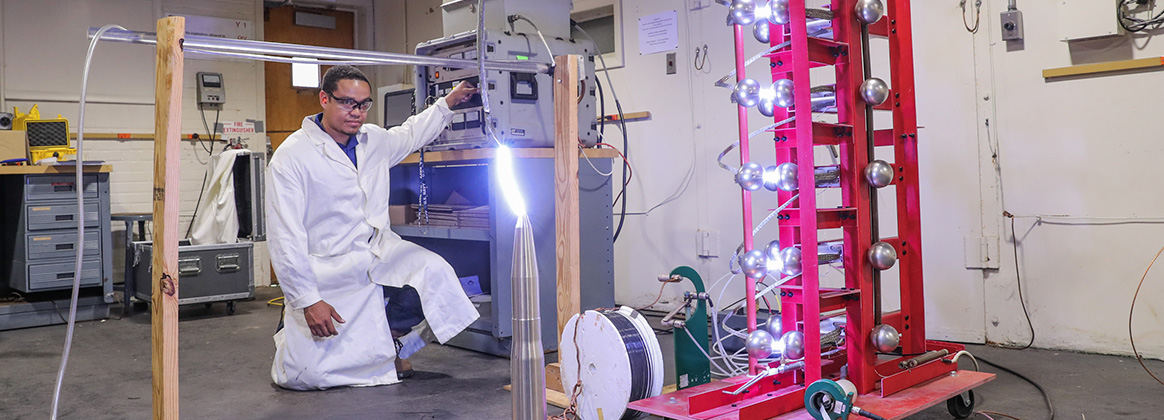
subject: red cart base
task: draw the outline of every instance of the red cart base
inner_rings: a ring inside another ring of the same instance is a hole
[[[995,379],[996,375],[982,372],[958,370],[882,398],[878,392],[858,396],[855,404],[866,410],[891,420],[901,419],[943,402]],[[671,419],[684,420],[746,420],[739,411],[724,406],[729,412],[718,410],[710,410],[694,414],[688,412],[688,400],[691,396],[715,390],[731,389],[739,385],[733,382],[715,381],[714,382],[630,403],[628,408]],[[813,419],[802,407],[795,411],[779,414],[772,417],[757,417],[780,420]],[[751,405],[749,401],[740,401],[739,407]],[[854,414],[853,418],[863,418]],[[795,387],[801,391],[804,387]],[[803,397],[803,392],[797,393]]]

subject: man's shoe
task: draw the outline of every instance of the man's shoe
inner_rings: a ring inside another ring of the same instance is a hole
[[[408,378],[413,376],[414,372],[411,363],[406,359],[402,359],[398,357],[395,360],[395,366],[397,373],[398,379],[403,379]]]

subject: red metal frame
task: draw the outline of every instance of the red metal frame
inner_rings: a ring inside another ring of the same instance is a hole
[[[629,408],[673,418],[710,419],[767,419],[802,408],[805,385],[822,378],[837,378],[842,365],[863,398],[877,394],[888,405],[895,393],[909,394],[909,408],[926,407],[993,379],[993,375],[964,375],[958,381],[957,365],[938,360],[904,371],[897,364],[906,357],[878,356],[868,338],[875,324],[873,279],[874,271],[865,254],[878,239],[892,245],[898,253],[901,310],[882,314],[881,322],[895,327],[900,332],[902,353],[911,355],[945,348],[951,355],[964,348],[959,345],[926,340],[922,272],[916,112],[914,85],[910,0],[885,0],[886,17],[869,28],[869,35],[889,38],[891,99],[873,109],[893,112],[893,129],[873,130],[874,147],[893,147],[894,155],[898,238],[873,238],[871,188],[862,174],[873,151],[867,142],[865,105],[857,90],[864,80],[862,28],[854,12],[855,0],[831,0],[833,40],[808,37],[805,2],[794,0],[789,3],[791,22],[786,25],[770,25],[770,46],[790,41],[790,46],[768,55],[771,81],[790,78],[794,85],[794,107],[776,109],[774,120],[781,121],[811,107],[810,68],[832,65],[835,70],[838,124],[813,123],[811,112],[783,127],[772,129],[777,163],[798,162],[799,190],[803,192],[779,217],[779,242],[784,246],[799,245],[802,250],[802,274],[781,288],[782,331],[801,330],[805,336],[805,369],[794,374],[787,373],[764,380],[737,397],[723,393],[749,380],[746,375],[632,403]],[[818,209],[816,204],[813,145],[838,145],[842,208]],[[819,229],[839,229],[843,232],[845,288],[821,289],[817,250]],[[844,350],[822,360],[820,321],[823,311],[846,310]],[[751,162],[747,108],[738,105],[740,165]],[[734,28],[737,82],[746,78],[745,57],[746,28],[737,24]],[[750,191],[741,189],[745,251],[754,249]],[[746,279],[747,331],[756,330],[755,279]],[[749,375],[755,375],[762,367],[749,357]],[[794,193],[778,192],[781,203],[791,200]]]

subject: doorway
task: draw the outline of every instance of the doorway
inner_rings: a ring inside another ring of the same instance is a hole
[[[345,11],[312,9],[289,6],[264,9],[264,41],[349,49],[354,48],[354,13]],[[291,64],[265,62],[265,92],[267,131],[273,151],[291,134],[300,128],[304,117],[321,112],[318,96],[318,89],[292,87]],[[300,22],[334,22],[334,25],[296,24],[298,12]],[[326,71],[328,67],[323,67],[320,74]]]

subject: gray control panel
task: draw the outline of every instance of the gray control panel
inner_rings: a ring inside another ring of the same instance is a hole
[[[439,138],[428,146],[429,150],[465,149],[496,146],[486,130],[490,127],[497,140],[519,147],[552,147],[554,142],[553,86],[551,75],[519,72],[489,71],[483,81],[476,68],[454,68],[439,66],[416,66],[416,97],[418,109],[423,109],[450,92],[460,82],[465,81],[488,91],[489,113],[485,113],[481,95],[476,95],[467,102],[452,108],[455,113],[453,120]],[[581,78],[582,99],[579,103],[579,136],[584,145],[591,146],[597,142],[597,107],[593,45],[587,40],[546,39],[554,55],[576,54],[584,57],[585,71]],[[528,60],[546,63],[552,62],[551,56],[536,34],[525,35],[486,30],[485,58],[501,60]],[[478,56],[475,31],[422,43],[417,48],[417,54],[471,60],[476,60]]]

